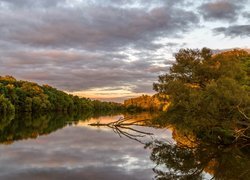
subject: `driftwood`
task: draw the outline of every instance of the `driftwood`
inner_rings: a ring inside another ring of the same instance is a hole
[[[146,144],[139,139],[140,138],[147,136],[151,136],[154,134],[152,133],[146,132],[138,130],[130,126],[146,126],[144,123],[150,120],[150,119],[141,120],[133,121],[131,119],[121,118],[116,121],[108,123],[92,123],[88,125],[93,126],[99,127],[103,126],[111,128],[113,131],[121,137],[124,136],[128,138],[136,141],[140,143],[144,144]],[[131,132],[128,132],[129,131]]]

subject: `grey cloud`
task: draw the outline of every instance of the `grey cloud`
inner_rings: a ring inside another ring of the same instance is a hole
[[[243,15],[243,17],[247,18],[247,19],[250,23],[250,12],[244,12]]]
[[[124,86],[134,87],[134,92],[152,92],[152,84],[160,73],[164,70],[164,55],[157,55],[156,50],[171,48],[173,44],[167,44],[156,42],[163,38],[175,38],[181,36],[199,23],[199,19],[193,11],[182,8],[185,1],[178,0],[174,1],[154,0],[146,2],[142,0],[134,1],[130,0],[122,1],[109,0],[75,1],[46,0],[42,1],[36,0],[16,0],[10,1],[4,0],[0,0],[0,62],[1,64],[0,69],[1,75],[12,75],[19,79],[33,81],[43,84],[49,84],[63,90],[70,91],[76,91],[85,90],[93,88]],[[140,85],[144,88],[135,88]],[[131,53],[128,49],[132,49]]]
[[[37,7],[42,8],[55,7],[62,3],[65,3],[66,0],[34,0],[1,0],[0,2],[0,6],[2,3],[2,6],[7,6],[9,8],[32,8]]]
[[[224,34],[226,36],[234,38],[235,37],[250,37],[250,25],[233,25],[235,26],[224,27],[220,27],[213,29],[213,32],[216,34]]]
[[[35,169],[31,169],[26,171],[13,174],[6,175],[4,176],[0,176],[0,178],[12,180],[45,180],[43,179],[49,180],[53,180],[57,179],[64,180],[72,179],[76,180],[89,179],[89,178],[94,179],[100,179],[104,180],[117,179],[118,176],[120,180],[142,180],[149,179],[152,175],[148,172],[146,173],[142,170],[138,170],[133,173],[135,174],[128,173],[123,171],[118,168],[110,166],[111,167],[105,167],[101,168],[93,167],[89,166],[91,167],[83,168],[79,168],[71,170],[65,168]]]
[[[45,11],[19,10],[14,12],[2,13],[0,19],[1,30],[0,31],[6,41],[12,41],[31,46],[54,48],[79,48],[95,50],[96,49],[112,50],[133,44],[142,41],[149,44],[157,37],[166,36],[176,36],[178,33],[185,32],[193,25],[198,23],[198,19],[194,13],[192,12],[176,8],[171,8],[164,6],[154,8],[148,11],[146,9],[132,8],[128,9],[111,7],[95,6],[81,8],[61,8],[49,9]]]
[[[235,20],[238,18],[240,10],[243,8],[243,3],[242,5],[240,1],[235,1],[217,0],[219,1],[215,1],[202,4],[199,8],[200,12],[205,20],[223,20],[230,21],[230,22]]]
[[[51,7],[66,6],[72,6],[76,5],[80,6],[85,5],[89,6],[98,5],[102,4],[103,6],[122,7],[135,7],[139,5],[139,6],[149,8],[149,9],[156,6],[160,6],[164,5],[171,6],[182,4],[183,4],[187,5],[186,0],[174,0],[176,1],[168,0],[152,0],[148,1],[140,0],[95,0],[87,1],[81,0],[83,1],[73,0],[68,1],[66,0],[42,0],[44,1],[36,0],[1,0],[0,4],[1,3],[2,3],[11,7],[8,8],[24,8],[31,7],[42,8],[46,7],[47,8]]]
[[[142,59],[137,60],[130,62],[128,59],[127,55],[124,55],[116,53],[100,53],[102,52],[94,53],[86,52],[82,53],[77,51],[71,52],[54,50],[54,51],[49,50],[47,51],[38,51],[28,52],[24,51],[16,52],[5,52],[0,60],[2,66],[0,67],[1,75],[10,74],[18,78],[26,80],[35,81],[41,84],[49,84],[58,88],[69,91],[86,90],[91,88],[95,88],[117,86],[132,85],[132,84],[140,86],[140,84],[136,81],[142,81],[148,85],[148,89],[151,89],[153,81],[159,75],[161,68],[153,63],[154,59],[153,55],[147,55]]]

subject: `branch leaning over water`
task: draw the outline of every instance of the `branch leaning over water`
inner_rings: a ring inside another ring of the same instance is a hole
[[[107,123],[92,123],[88,125],[93,126],[98,126],[96,127],[105,126],[111,128],[113,131],[121,137],[124,136],[129,138],[130,139],[134,140],[143,144],[145,144],[145,143],[138,139],[149,135],[147,136],[151,136],[154,134],[152,133],[146,132],[130,127],[133,126],[146,126],[144,123],[150,120],[151,119],[139,120],[135,121],[131,121],[131,119],[125,118],[119,118],[118,120],[113,122]],[[129,131],[131,132],[128,132]],[[134,133],[136,134],[133,134]]]

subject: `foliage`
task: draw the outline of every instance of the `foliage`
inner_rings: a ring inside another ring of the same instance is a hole
[[[56,111],[62,112],[83,111],[100,111],[98,110],[109,111],[122,110],[123,106],[119,103],[107,102],[103,102],[96,100],[93,101],[87,98],[81,98],[77,96],[70,95],[64,92],[50,86],[46,85],[41,86],[35,83],[24,81],[19,81],[11,76],[7,76],[3,77],[0,76],[0,113],[13,112],[15,108],[16,112],[33,112]]]
[[[165,116],[166,123],[169,122],[174,123],[178,127],[184,128],[191,132],[193,132],[201,139],[208,139],[214,142],[223,143],[230,143],[233,141],[250,141],[250,90],[250,86],[249,82],[250,78],[249,66],[250,62],[250,56],[247,52],[240,50],[235,50],[214,55],[210,49],[204,48],[202,50],[182,49],[175,55],[176,62],[170,69],[169,73],[159,76],[159,82],[154,84],[154,88],[157,92],[169,95],[169,100],[171,104],[168,111]]]
[[[124,101],[124,105],[127,109],[130,112],[147,111],[158,111],[165,110],[169,103],[167,101],[160,101],[160,99],[162,100],[162,97],[159,95],[161,94],[157,94],[153,96],[145,95],[144,95],[134,98],[128,99]]]
[[[3,96],[5,95],[0,95],[0,113],[2,113],[6,114],[8,112],[13,113],[14,111],[14,107],[8,99]]]
[[[96,111],[104,112],[117,111],[123,111],[124,109],[123,105],[119,103],[111,102],[103,102],[96,100],[94,100],[92,101],[93,107]]]

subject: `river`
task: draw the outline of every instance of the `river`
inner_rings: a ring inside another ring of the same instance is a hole
[[[201,150],[196,146],[180,146],[178,140],[176,133],[173,133],[173,128],[156,128],[139,125],[121,126],[116,127],[112,126],[91,126],[88,124],[105,124],[116,121],[125,117],[121,114],[117,115],[100,116],[86,115],[81,116],[73,115],[72,116],[55,114],[45,115],[33,115],[26,114],[13,117],[5,117],[1,119],[0,134],[0,179],[9,180],[16,179],[20,180],[69,179],[84,179],[89,180],[93,179],[110,180],[116,179],[123,180],[172,179],[210,179],[216,177],[223,179],[229,178],[246,179],[249,174],[249,156],[239,151],[235,155],[230,152],[232,157],[228,156],[230,165],[234,165],[235,157],[239,159],[241,167],[232,167],[233,173],[230,168],[226,172],[218,174],[217,169],[220,164],[217,148],[214,149],[215,153],[207,154],[206,150]],[[153,115],[145,114],[124,116],[132,122],[151,117]],[[223,170],[228,167],[219,167]],[[183,138],[179,135],[179,140]]]

